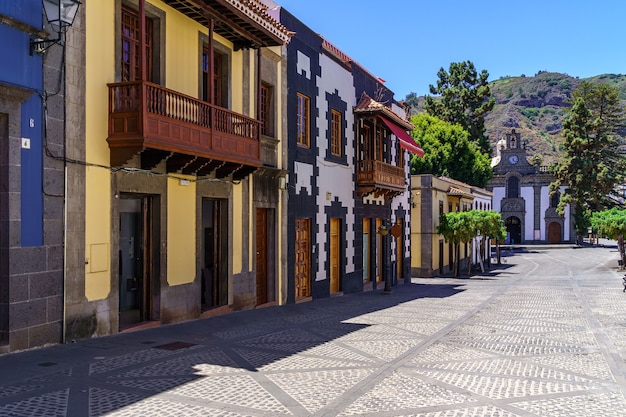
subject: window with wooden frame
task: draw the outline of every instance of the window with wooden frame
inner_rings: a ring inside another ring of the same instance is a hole
[[[223,72],[223,55],[214,51],[213,63],[214,69],[213,78],[214,104],[224,107],[228,107],[224,102],[224,78],[225,76]]]
[[[140,25],[138,12],[126,6],[122,6],[121,21],[121,81],[135,81],[141,79],[140,54],[140,41],[139,37]],[[153,20],[146,16],[146,74],[147,80],[153,80]]]
[[[405,150],[401,147],[399,142],[400,140],[399,138],[396,143],[397,151],[397,156],[396,165],[399,167],[403,168],[404,166],[404,154]]]
[[[310,147],[310,98],[303,94],[299,93],[297,95],[297,145],[308,148]]]
[[[384,161],[384,130],[381,126],[377,126],[376,131],[376,147],[375,151],[376,153],[374,159],[380,161]]]
[[[371,134],[371,130],[369,125],[364,125],[361,129],[362,133],[363,149],[363,154],[364,152],[363,159],[366,160],[370,160],[374,159],[373,156],[373,140]]]
[[[273,116],[272,107],[271,108],[272,98],[272,87],[266,84],[261,84],[261,105],[260,109],[261,133],[267,136],[274,136],[271,128]]]
[[[342,116],[340,112],[333,109],[331,112],[331,153],[333,156],[342,157],[342,134],[341,136],[342,128]]]
[[[214,51],[213,56],[213,103],[219,106],[226,107],[224,100],[224,93],[223,62],[224,58],[222,54]],[[209,73],[209,49],[208,45],[204,45],[202,55],[202,99],[208,102],[208,82],[210,74]]]

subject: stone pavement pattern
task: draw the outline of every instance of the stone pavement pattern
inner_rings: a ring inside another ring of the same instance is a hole
[[[438,278],[412,280],[412,284],[396,287],[390,297],[379,292],[355,294],[282,307],[274,307],[30,351],[0,356],[0,416],[365,416],[626,416],[626,295],[622,291],[616,251],[610,247],[525,251],[511,254],[503,268],[467,279]]]

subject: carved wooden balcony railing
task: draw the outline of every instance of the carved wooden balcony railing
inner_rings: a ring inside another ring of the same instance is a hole
[[[175,171],[200,175],[206,175],[214,170],[219,177],[237,173],[239,177],[245,176],[261,165],[260,124],[257,120],[162,87],[154,83],[137,81],[109,84],[109,135],[107,140],[109,144],[111,165],[116,167],[123,166],[136,155],[141,155],[142,168],[150,168],[165,160],[168,172]]]
[[[357,193],[361,196],[373,194],[377,196],[384,195],[386,199],[402,193],[407,189],[404,169],[381,161],[373,160],[365,160],[357,162]]]

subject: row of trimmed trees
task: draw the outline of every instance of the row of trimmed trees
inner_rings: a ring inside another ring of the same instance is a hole
[[[483,249],[485,239],[495,239],[497,243],[498,264],[500,262],[499,251],[499,242],[506,238],[506,230],[500,214],[492,210],[471,210],[467,211],[443,213],[440,218],[440,222],[437,228],[437,232],[443,236],[445,240],[453,244],[454,256],[454,276],[459,276],[460,262],[460,245],[473,242],[475,238],[479,237],[479,247]],[[472,264],[471,257],[468,263],[468,275],[471,275],[471,268]],[[482,250],[479,250],[479,263],[483,266]]]

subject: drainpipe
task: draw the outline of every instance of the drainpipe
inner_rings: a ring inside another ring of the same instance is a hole
[[[68,238],[67,234],[68,214],[67,204],[68,178],[67,151],[67,100],[66,46],[66,41],[67,33],[63,33],[62,58],[63,86],[63,120],[62,124],[63,130],[63,139],[62,144],[64,181],[63,204],[63,260],[62,264],[63,270],[63,309],[62,332],[62,342],[64,345],[67,341],[66,330],[67,332],[67,281],[68,277],[67,270],[67,244]]]

